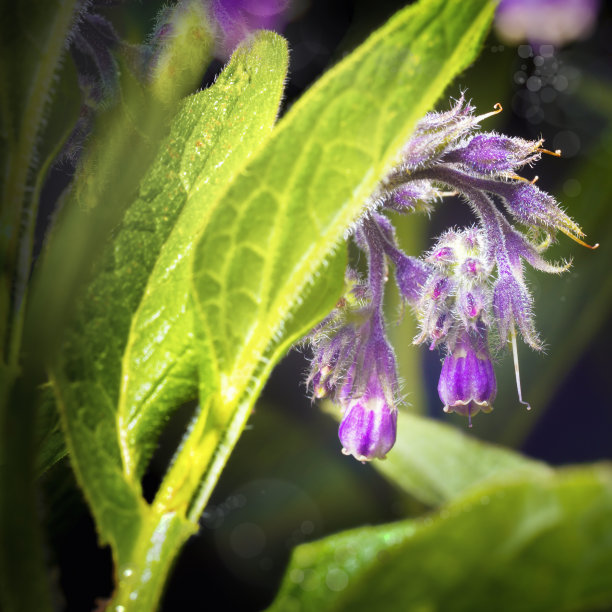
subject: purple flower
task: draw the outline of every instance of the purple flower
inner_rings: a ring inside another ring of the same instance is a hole
[[[438,392],[441,400],[444,404],[444,412],[455,412],[469,417],[471,427],[471,417],[481,411],[487,413],[493,409],[492,403],[495,398],[497,389],[495,374],[489,353],[487,342],[486,330],[482,329],[474,334],[465,333],[460,336],[451,352],[444,360],[438,386]]]
[[[528,41],[537,45],[547,43],[560,46],[572,41],[587,37],[591,32],[595,25],[599,8],[599,0],[502,0],[498,7],[495,23],[499,37],[513,45],[523,41]]]
[[[339,437],[343,447],[343,454],[352,455],[360,461],[368,461],[376,458],[380,459],[384,458],[394,445],[396,439],[397,419],[397,409],[386,402],[384,395],[381,391],[376,389],[375,380],[372,385],[368,387],[368,392],[361,397],[350,401],[343,416],[339,429]]]

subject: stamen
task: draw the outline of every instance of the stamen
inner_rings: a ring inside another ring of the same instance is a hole
[[[515,174],[509,174],[508,173],[507,178],[520,181],[531,184],[535,184],[539,178],[537,175],[531,180],[528,179]]]
[[[530,404],[522,399],[522,395],[520,377],[518,355],[517,345],[516,338],[516,332],[513,324],[511,330],[511,338],[515,373],[518,395],[520,403],[527,406],[527,410],[531,410]]]
[[[576,242],[580,245],[592,250],[596,249],[600,246],[598,242],[594,245],[590,245],[585,242],[573,234],[568,230],[562,227],[557,228],[563,233]]]
[[[494,110],[488,113],[481,115],[477,117],[478,122],[481,122],[483,120],[500,113],[504,110],[502,106],[499,102],[494,105]]]

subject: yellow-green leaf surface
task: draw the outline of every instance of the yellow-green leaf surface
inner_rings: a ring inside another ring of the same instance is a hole
[[[221,446],[230,447],[269,371],[291,342],[307,331],[317,309],[320,317],[331,309],[339,292],[339,278],[323,305],[309,311],[308,317],[296,313],[297,308],[308,310],[309,296],[322,301],[317,281],[328,275],[324,266],[353,223],[357,220],[380,180],[395,162],[416,121],[432,107],[451,79],[474,59],[492,17],[495,4],[486,0],[427,0],[403,9],[353,53],[326,74],[283,118],[269,143],[230,188],[213,213],[196,251],[193,282],[202,333],[202,397],[215,390],[213,428],[217,427]],[[213,480],[227,453],[222,450],[209,470]]]
[[[476,490],[422,519],[359,529],[300,546],[295,550],[277,598],[269,612],[416,611],[472,612],[476,610],[493,610],[501,612],[556,612],[603,609],[612,603],[612,521],[612,472],[609,465],[562,470],[551,475],[532,475],[504,485],[490,485]]]
[[[249,157],[268,137],[277,115],[287,64],[286,42],[270,32],[260,35],[249,51],[241,50],[211,90],[189,99],[182,110],[180,131],[169,141],[164,160],[147,179],[144,188],[159,193],[158,199],[178,198],[184,201],[183,209],[156,260],[147,282],[145,292],[132,320],[122,368],[122,383],[118,414],[119,428],[125,435],[124,460],[127,471],[142,471],[147,445],[168,411],[197,395],[197,378],[189,300],[190,263],[195,240],[206,221],[209,208],[222,194]],[[173,180],[169,180],[171,159],[175,159]]]
[[[149,389],[165,372],[189,340],[188,314],[178,302],[184,293],[182,268],[207,210],[250,153],[267,136],[275,119],[286,69],[286,41],[272,33],[262,33],[237,50],[214,86],[187,99],[172,125],[170,135],[161,148],[159,156],[142,183],[138,199],[128,209],[78,309],[78,316],[64,351],[64,368],[55,370],[55,383],[72,461],[104,541],[110,541],[122,567],[141,546],[146,554],[147,531],[173,530],[172,521],[157,525],[145,523],[149,508],[141,497],[135,466],[145,447],[154,445],[157,430],[168,409],[173,407],[171,401],[143,403]],[[168,327],[179,325],[180,344],[174,348],[175,335],[167,339]],[[193,379],[182,382],[193,389]]]

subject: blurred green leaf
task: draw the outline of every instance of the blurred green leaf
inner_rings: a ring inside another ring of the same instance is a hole
[[[489,484],[443,507],[439,512],[421,519],[351,531],[297,547],[277,598],[269,610],[315,612],[348,610],[355,612],[376,610],[393,612],[397,610],[458,612],[478,610],[541,612],[597,609],[612,603],[612,582],[609,577],[612,560],[612,471],[608,465],[563,470],[551,475],[531,475],[501,486]]]
[[[324,267],[376,188],[377,182],[393,166],[416,121],[431,107],[453,77],[475,57],[490,22],[495,4],[487,1],[451,2],[428,0],[403,9],[353,53],[328,72],[287,113],[264,150],[235,182],[213,212],[196,252],[193,284],[201,336],[201,401],[211,412],[208,426],[194,430],[192,452],[200,455],[197,461],[209,471],[193,511],[194,517],[201,509],[248,416],[252,404],[271,369],[289,346],[332,308],[341,290],[341,262],[334,258],[333,275]],[[336,275],[323,290],[317,283]]]
[[[31,194],[27,193],[26,186],[32,178],[30,173],[35,164],[36,143],[44,124],[44,113],[50,106],[55,77],[65,50],[65,41],[76,17],[78,3],[74,0],[63,2],[53,0],[43,3],[27,0],[23,2],[5,2],[0,11],[0,26],[2,34],[0,38],[0,78],[3,86],[0,95],[0,160],[3,166],[2,214],[0,220],[2,242],[0,250],[3,257],[15,258],[22,211],[23,207],[28,205]],[[9,261],[3,264],[10,270]]]
[[[212,87],[193,96],[184,102],[158,157],[142,183],[138,199],[128,209],[97,270],[97,275],[78,305],[78,313],[63,351],[63,363],[54,367],[53,378],[74,469],[92,509],[102,541],[111,543],[117,563],[117,575],[126,581],[128,592],[138,591],[144,560],[156,538],[164,539],[164,552],[157,551],[154,563],[167,565],[193,526],[182,521],[183,513],[148,506],[141,495],[137,464],[145,449],[154,446],[157,430],[169,407],[176,407],[181,390],[170,390],[176,404],[150,402],[142,412],[137,402],[148,395],[144,386],[157,383],[176,355],[176,347],[165,336],[171,323],[170,314],[189,322],[189,313],[173,302],[183,293],[179,263],[187,258],[208,206],[243,164],[251,149],[260,144],[271,128],[276,116],[286,69],[286,45],[283,38],[264,32],[235,52],[231,62]],[[136,356],[135,339],[147,325],[153,330],[139,346],[144,351]],[[131,388],[141,389],[141,395],[126,401],[122,393]],[[125,351],[132,351],[132,361],[123,362]],[[140,603],[145,610],[150,592]],[[193,379],[182,383],[193,390]],[[180,328],[189,336],[189,326]],[[153,584],[149,592],[162,587]],[[149,567],[156,579],[161,578]]]
[[[423,502],[432,505],[437,505],[457,498],[470,489],[492,480],[502,482],[506,479],[515,479],[521,475],[537,474],[545,475],[552,471],[545,464],[531,460],[519,454],[503,448],[481,442],[450,425],[402,412],[399,417],[397,443],[384,461],[375,461],[374,466],[384,475],[406,491]]]
[[[0,190],[0,340],[2,347],[0,355],[0,514],[0,608],[51,610],[48,586],[44,572],[42,542],[38,521],[32,451],[32,424],[35,412],[33,396],[23,379],[23,371],[18,364],[22,327],[24,282],[29,273],[29,265],[21,266],[20,243],[25,233],[23,224],[36,216],[36,203],[32,189],[38,164],[37,153],[45,155],[45,147],[39,147],[56,78],[66,47],[65,42],[74,21],[78,7],[76,0],[40,2],[25,0],[21,2],[4,2],[0,8],[0,161],[2,180]]]
[[[171,13],[180,27],[176,36],[169,37],[156,58],[165,68],[154,72],[145,84],[139,70],[132,71],[133,60],[129,53],[116,56],[119,75],[119,101],[97,109],[93,128],[81,157],[70,192],[57,217],[57,221],[47,237],[45,247],[37,264],[30,293],[24,343],[37,348],[37,352],[49,360],[61,342],[63,331],[73,315],[76,297],[91,279],[92,262],[96,261],[127,208],[139,194],[139,185],[158,153],[161,142],[167,137],[171,121],[178,111],[181,99],[197,87],[209,61],[212,36],[207,18],[201,10],[183,12],[182,6]],[[175,67],[181,65],[180,75]]]

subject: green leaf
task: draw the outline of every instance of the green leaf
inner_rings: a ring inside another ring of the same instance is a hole
[[[249,50],[240,49],[213,88],[188,100],[162,159],[142,185],[146,197],[146,215],[150,217],[152,208],[160,213],[167,208],[169,199],[180,201],[182,209],[147,278],[145,291],[132,320],[122,366],[122,384],[118,410],[119,427],[125,434],[124,459],[126,471],[141,473],[150,448],[155,439],[155,432],[163,423],[169,411],[197,395],[197,375],[189,297],[190,264],[195,242],[206,222],[209,209],[225,190],[250,156],[268,137],[277,115],[287,64],[286,42],[272,33],[261,33]]]
[[[195,431],[192,439],[201,436],[203,455],[217,452],[202,491],[209,491],[246,420],[249,410],[269,371],[290,344],[307,331],[313,322],[296,311],[307,307],[311,297],[320,301],[319,318],[331,309],[340,292],[340,273],[326,296],[321,296],[322,288],[307,289],[326,276],[324,266],[352,224],[357,220],[380,180],[394,164],[416,121],[431,108],[450,80],[474,58],[490,22],[495,6],[493,2],[427,0],[402,10],[355,51],[322,77],[292,108],[282,120],[269,143],[231,187],[213,212],[196,252],[193,283],[201,331],[201,396],[204,405],[214,391],[209,428]],[[202,492],[192,512],[195,517],[207,495]]]
[[[481,442],[449,425],[401,412],[399,419],[397,442],[385,461],[375,461],[373,465],[384,475],[409,493],[425,503],[435,505],[457,498],[468,490],[491,480],[499,482],[509,478],[514,479],[521,474],[548,474],[551,470],[545,464],[531,460],[519,454],[503,448]]]
[[[181,260],[187,259],[207,209],[242,165],[250,150],[266,137],[275,119],[286,69],[286,42],[273,33],[261,33],[249,45],[239,49],[213,87],[186,100],[158,157],[141,185],[139,197],[129,208],[97,270],[97,275],[82,299],[64,351],[64,364],[54,369],[54,382],[73,466],[93,512],[102,541],[111,543],[118,562],[118,576],[127,567],[130,571],[125,583],[134,589],[134,581],[143,576],[132,566],[156,532],[167,528],[150,518],[157,515],[172,532],[184,535],[185,530],[163,514],[167,509],[152,509],[143,501],[135,466],[145,443],[153,446],[157,429],[169,407],[176,407],[181,390],[168,392],[176,403],[145,404],[149,411],[138,411],[132,402],[146,395],[145,385],[152,385],[190,340],[189,314],[177,300],[183,291]],[[182,317],[187,325],[179,329],[179,347],[173,345],[177,334],[170,334],[168,342],[158,335]],[[122,360],[127,350],[126,365],[137,363],[139,368],[122,368]],[[193,389],[193,379],[182,382],[189,389]],[[126,389],[132,393],[127,400]]]
[[[295,550],[279,594],[270,611],[394,611],[399,610],[460,612],[478,610],[541,612],[598,609],[612,603],[612,582],[608,579],[612,560],[612,532],[609,527],[612,508],[612,471],[608,465],[560,471],[552,476],[534,475],[503,486],[486,486],[443,507],[440,511],[423,519],[355,530],[300,546]]]

